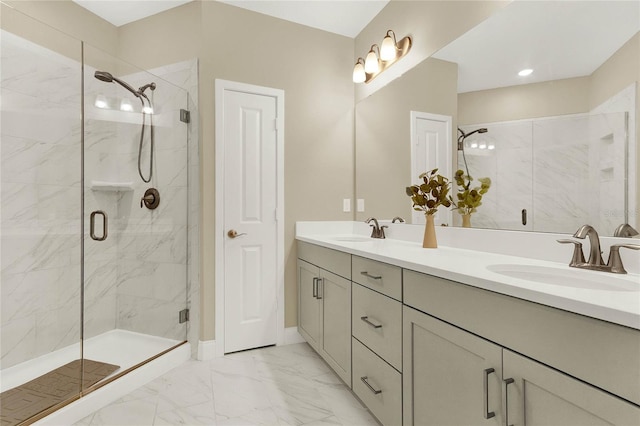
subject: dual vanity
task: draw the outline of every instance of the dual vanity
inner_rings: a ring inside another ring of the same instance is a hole
[[[640,275],[632,257],[628,275],[579,270],[545,259],[506,255],[490,248],[503,238],[518,238],[515,232],[506,236],[496,231],[450,229],[440,231],[438,238],[452,244],[425,250],[411,235],[421,238],[419,225],[391,225],[386,239],[371,239],[364,224],[344,222],[320,224],[300,221],[297,225],[298,330],[383,425],[574,425],[609,424],[640,425]],[[455,247],[456,235],[466,231],[483,250]],[[534,253],[541,241],[531,241],[528,250]]]

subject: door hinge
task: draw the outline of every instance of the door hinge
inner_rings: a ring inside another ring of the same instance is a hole
[[[180,121],[184,122],[185,123],[190,123],[190,111],[184,109],[180,109]]]
[[[189,309],[184,309],[179,312],[179,323],[184,323],[188,321],[189,321]]]

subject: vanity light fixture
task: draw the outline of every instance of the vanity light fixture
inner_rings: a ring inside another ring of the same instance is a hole
[[[355,65],[354,67],[353,76],[353,81],[356,83],[360,83],[365,82],[366,78],[366,74],[364,66],[364,61],[362,58],[358,58],[358,60]]]
[[[523,77],[528,76],[533,73],[533,69],[524,69],[519,72],[518,71],[518,75]]]
[[[381,73],[408,53],[412,44],[411,38],[407,36],[397,42],[395,34],[392,30],[388,30],[380,47],[376,44],[372,45],[370,50],[367,55],[365,61],[360,57],[355,64],[353,74],[353,81],[356,83],[368,83]]]
[[[377,73],[380,69],[379,49],[377,44],[372,45],[370,50],[366,57],[365,62],[364,69],[366,73],[371,74]],[[378,53],[374,52],[374,48],[378,50]]]

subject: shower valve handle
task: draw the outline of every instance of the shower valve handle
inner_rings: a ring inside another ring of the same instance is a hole
[[[145,192],[143,197],[141,198],[140,205],[141,208],[145,206],[152,210],[158,207],[160,200],[160,195],[157,189],[153,188],[148,188]]]

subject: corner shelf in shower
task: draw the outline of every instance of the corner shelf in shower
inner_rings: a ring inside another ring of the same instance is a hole
[[[118,192],[122,192],[133,191],[133,182],[121,182],[99,181],[91,181],[91,190],[95,191]]]

